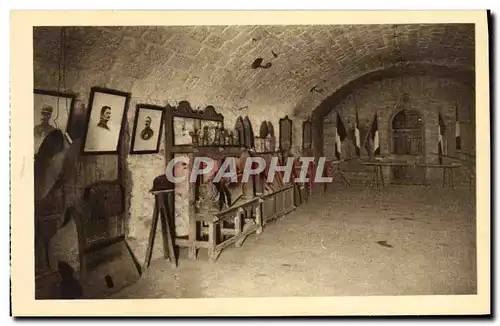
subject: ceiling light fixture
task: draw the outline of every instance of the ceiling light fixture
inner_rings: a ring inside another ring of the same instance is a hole
[[[394,55],[397,61],[396,62],[396,66],[398,66],[400,77],[400,90],[402,93],[399,100],[397,104],[402,110],[406,110],[406,105],[409,101],[409,94],[406,92],[404,92],[404,76],[405,78],[404,69],[405,63],[402,51],[399,40],[399,36],[397,32],[398,25],[393,25]]]

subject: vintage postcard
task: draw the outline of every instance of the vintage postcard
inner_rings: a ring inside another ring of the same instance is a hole
[[[11,12],[11,207],[11,243],[12,315],[17,316],[253,316],[418,315],[490,315],[490,136],[489,15],[485,11],[15,11]]]

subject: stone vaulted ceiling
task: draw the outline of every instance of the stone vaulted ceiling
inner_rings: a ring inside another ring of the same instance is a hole
[[[145,98],[152,97],[176,101],[187,99],[199,105],[230,106],[237,108],[248,106],[250,111],[256,108],[267,110],[274,108],[297,114],[310,114],[319,103],[342,86],[375,71],[388,71],[397,63],[396,44],[406,62],[431,69],[443,67],[453,72],[474,72],[474,26],[463,24],[434,24],[430,25],[397,25],[397,41],[394,40],[394,25],[225,26],[115,27],[66,27],[63,39],[60,28],[51,27],[35,28],[34,33],[34,63],[54,68],[54,74],[60,64],[59,55],[62,38],[65,52],[66,84],[70,85],[84,74],[95,74],[97,79],[116,78],[135,95]],[[251,64],[259,57],[263,59],[262,66],[270,62],[272,67],[252,69]]]

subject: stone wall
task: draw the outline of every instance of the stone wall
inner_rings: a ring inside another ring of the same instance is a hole
[[[279,119],[287,115],[293,120],[293,153],[301,152],[302,122],[325,97],[335,93],[339,87],[372,71],[386,68],[394,64],[393,25],[341,25],[319,26],[215,26],[67,27],[62,32],[60,27],[42,27],[34,29],[34,87],[51,90],[71,91],[77,94],[78,100],[75,120],[81,125],[84,120],[90,89],[93,85],[130,92],[132,96],[128,112],[124,144],[124,184],[127,190],[126,234],[139,260],[143,261],[152,212],[153,198],[148,194],[153,178],[163,172],[165,164],[163,157],[163,140],[160,154],[128,155],[136,103],[176,106],[179,101],[188,100],[195,109],[212,105],[225,116],[225,126],[233,127],[238,116],[249,116],[256,135],[262,121],[270,121],[274,126],[277,138],[279,131]],[[472,70],[474,65],[474,25],[457,24],[453,25],[431,24],[399,26],[401,49],[408,61],[435,64],[462,70]],[[74,197],[88,183],[101,179],[115,179],[118,161],[114,155],[83,158],[80,168],[82,179],[75,183]],[[273,64],[270,69],[251,69],[250,65],[258,57]],[[435,98],[440,98],[439,92],[448,86],[432,90],[434,84],[419,85]],[[367,94],[365,105],[361,94],[357,104],[372,108],[372,95]],[[378,95],[389,108],[391,99],[388,95]],[[315,86],[322,89],[322,93],[310,92]],[[438,139],[430,130],[427,139]],[[313,132],[322,130],[313,126]],[[450,91],[447,96],[456,96]],[[387,123],[379,127],[387,128]]]
[[[430,153],[437,153],[438,131],[438,111],[443,115],[446,126],[447,155],[455,156],[455,106],[457,102],[461,124],[463,150],[474,151],[475,145],[474,106],[474,90],[467,86],[453,79],[440,78],[425,76],[404,77],[401,90],[401,78],[390,78],[364,85],[342,101],[325,117],[323,124],[324,134],[324,154],[331,157],[335,155],[335,134],[336,114],[339,113],[348,130],[354,128],[355,110],[357,106],[362,133],[362,143],[375,113],[377,113],[381,155],[385,156],[391,154],[391,122],[394,115],[398,112],[397,105],[401,98],[402,91],[408,93],[409,97],[406,108],[416,110],[422,114],[425,131],[424,136],[426,162],[437,162],[438,158]],[[429,169],[426,176],[431,180],[441,180],[440,170]],[[386,174],[386,181],[390,176],[388,168]],[[352,139],[348,138],[346,142],[352,144]],[[368,155],[362,147],[362,155]]]
[[[249,102],[235,103],[234,90],[230,89],[224,94],[210,91],[193,90],[192,85],[198,73],[207,73],[203,69],[203,64],[190,57],[188,67],[186,62],[176,62],[177,58],[184,58],[178,51],[209,51],[209,47],[190,48],[197,43],[179,40],[185,47],[176,49],[176,57],[171,59],[171,49],[160,47],[163,38],[173,36],[167,33],[157,32],[146,27],[137,29],[129,28],[124,30],[109,28],[72,28],[71,35],[65,34],[65,55],[58,61],[61,46],[60,29],[52,27],[36,29],[34,35],[34,88],[75,92],[77,96],[73,121],[80,129],[84,128],[85,119],[91,87],[96,86],[114,89],[131,93],[131,99],[127,115],[123,145],[124,176],[122,181],[127,191],[127,208],[124,228],[131,247],[141,264],[144,260],[153,209],[153,198],[149,193],[154,177],[164,173],[165,162],[163,134],[159,154],[130,155],[130,144],[136,107],[137,104],[171,105],[175,106],[179,101],[187,100],[196,108],[214,105],[217,111],[225,116],[225,127],[233,128],[239,115],[249,116],[255,135],[258,135],[260,125],[265,119],[273,124],[276,136],[279,137],[279,119],[290,113],[278,105],[270,107],[254,106],[241,109]],[[73,185],[75,189],[73,197],[78,198],[83,188],[94,181],[106,179],[113,180],[117,178],[117,168],[118,160],[115,155],[101,155],[89,157],[83,157],[80,165],[79,178]],[[302,120],[293,116],[289,116],[294,122],[293,144],[295,153],[299,150],[302,141],[301,132]],[[153,258],[160,257],[161,241],[156,241]],[[75,252],[76,241],[64,239],[65,246],[71,244],[70,252]],[[177,77],[181,74],[187,78],[171,80],[174,73]],[[59,240],[65,238],[63,229],[58,235]],[[108,52],[113,52],[110,56],[102,56]],[[61,66],[66,67],[60,76]],[[205,55],[198,58],[206,59]]]

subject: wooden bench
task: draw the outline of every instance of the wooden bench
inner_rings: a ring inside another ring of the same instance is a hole
[[[224,249],[233,244],[237,247],[241,246],[248,235],[255,233],[259,234],[262,233],[261,206],[261,202],[260,198],[256,197],[248,200],[244,200],[240,203],[227,209],[214,214],[209,212],[194,214],[190,219],[190,228],[188,240],[180,242],[176,240],[176,244],[187,245],[189,249],[189,259],[197,259],[197,250],[201,248],[208,249],[208,256],[210,261],[215,262]],[[244,221],[251,218],[255,224],[245,228]],[[226,240],[225,236],[230,236]]]

